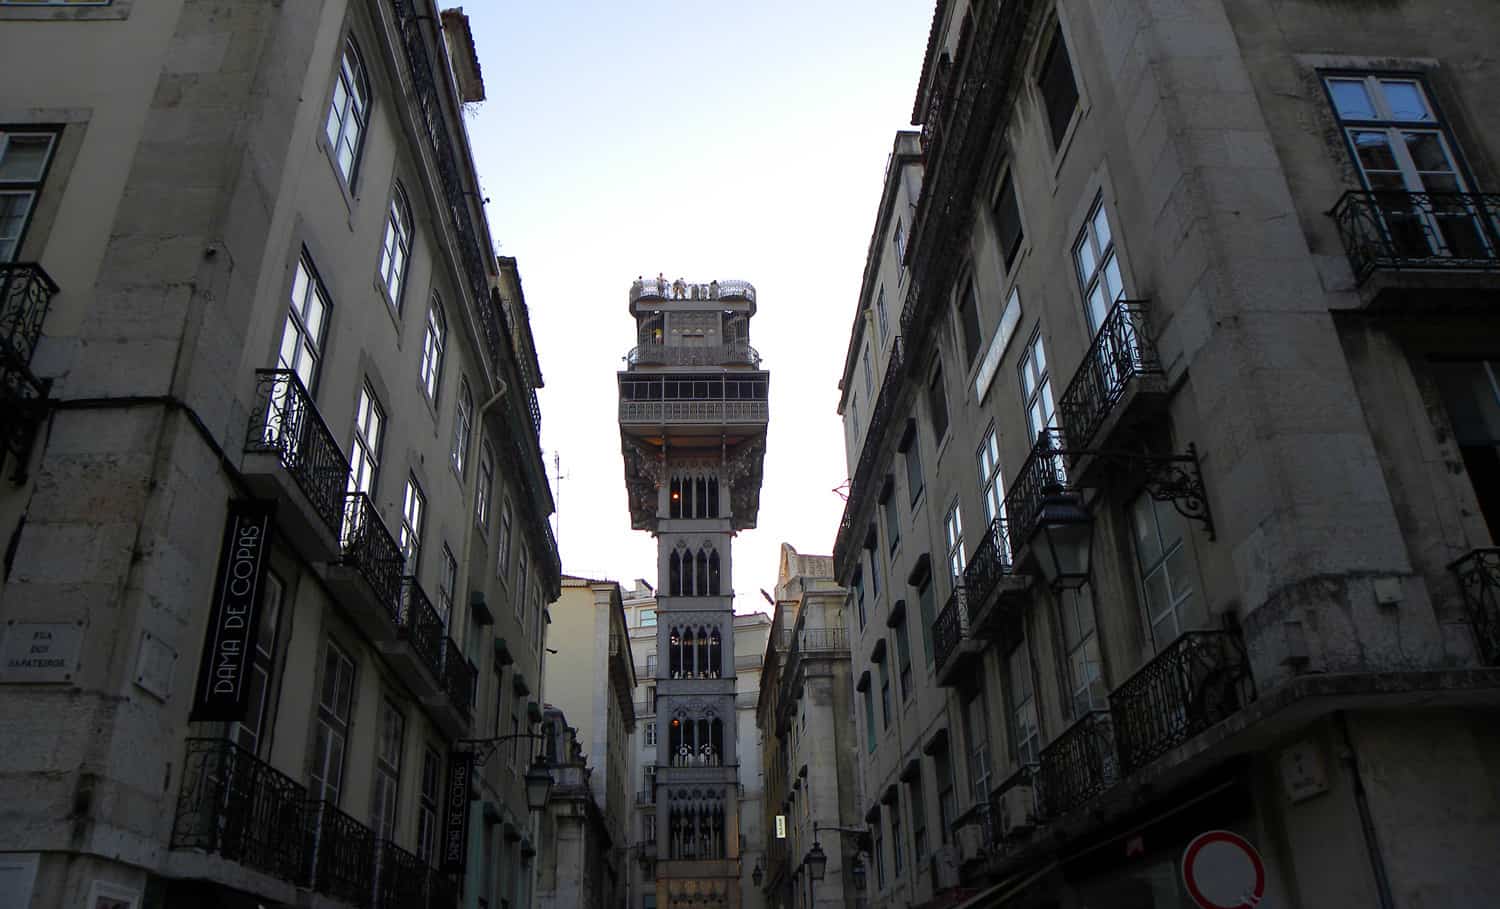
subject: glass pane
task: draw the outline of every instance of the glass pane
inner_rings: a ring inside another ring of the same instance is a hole
[[[1159,569],[1144,578],[1143,583],[1148,614],[1154,618],[1169,610],[1172,602],[1168,587],[1165,570]]]
[[[1417,84],[1410,81],[1401,81],[1381,80],[1381,84],[1387,104],[1394,119],[1409,121],[1431,121],[1433,117]]]
[[[307,303],[304,320],[310,343],[317,344],[321,343],[325,309],[325,304],[319,292],[314,288]]]
[[[1107,299],[1111,304],[1122,297],[1124,292],[1123,280],[1116,255],[1110,255],[1105,264],[1102,282],[1107,288]]]
[[[304,264],[300,260],[294,274],[293,284],[291,290],[291,304],[294,311],[303,314],[306,303],[306,298],[310,281],[310,275]]]
[[[1169,580],[1172,595],[1174,599],[1180,599],[1185,596],[1191,594],[1195,586],[1193,575],[1193,568],[1188,547],[1180,544],[1166,559],[1166,570]]]
[[[18,181],[35,182],[41,179],[48,158],[52,143],[52,135],[11,135],[5,149],[4,156],[0,160],[0,181]]]
[[[1329,79],[1328,84],[1335,108],[1342,119],[1377,119],[1376,111],[1363,80],[1343,79]]]
[[[343,81],[339,80],[336,84],[325,129],[327,140],[331,146],[338,141],[339,129],[348,101],[348,93]]]
[[[30,206],[33,193],[8,193],[0,194],[0,239],[13,243],[18,239]],[[8,260],[8,256],[0,257],[0,261]]]
[[[1108,307],[1107,291],[1103,277],[1092,288],[1088,298],[1089,307],[1090,329],[1097,334],[1107,315]]]
[[[1042,341],[1039,335],[1032,347],[1033,365],[1038,377],[1046,372],[1047,363]]]
[[[1402,134],[1408,150],[1417,169],[1424,172],[1452,172],[1453,168],[1439,134],[1430,132],[1406,132]]]
[[[1376,170],[1395,171],[1399,169],[1399,165],[1391,148],[1387,134],[1383,132],[1367,131],[1355,131],[1351,133],[1360,166],[1367,170]]]
[[[340,173],[347,180],[352,172],[353,154],[353,149],[351,145],[348,141],[340,142],[337,155],[337,161]]]
[[[1092,221],[1098,248],[1101,252],[1108,249],[1112,241],[1112,235],[1105,210],[1102,203],[1095,213]]]
[[[1086,233],[1080,240],[1075,250],[1075,260],[1078,271],[1080,283],[1087,284],[1092,277],[1096,264],[1093,252]]]
[[[1043,407],[1043,416],[1045,420],[1043,426],[1049,426],[1052,422],[1052,417],[1055,412],[1055,405],[1050,384],[1050,381],[1042,383],[1039,400]]]

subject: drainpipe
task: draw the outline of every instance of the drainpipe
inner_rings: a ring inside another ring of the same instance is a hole
[[[1381,909],[1396,909],[1387,873],[1359,767],[1358,758],[1348,727],[1346,713],[1340,710],[1336,715],[1338,728],[1342,739],[1343,747],[1340,757],[1347,768],[1353,783],[1354,795],[1366,849],[1370,859],[1374,880]]]

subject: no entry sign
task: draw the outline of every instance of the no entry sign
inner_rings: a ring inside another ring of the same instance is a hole
[[[1197,906],[1203,909],[1255,909],[1264,898],[1266,878],[1263,862],[1255,848],[1243,837],[1230,831],[1216,830],[1200,834],[1189,843],[1182,857],[1182,874],[1186,890]]]

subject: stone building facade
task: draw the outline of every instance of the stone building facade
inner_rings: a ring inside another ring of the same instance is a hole
[[[635,281],[629,293],[630,310],[637,323],[636,345],[626,357],[627,368],[618,374],[620,430],[632,526],[657,538],[656,678],[657,756],[651,799],[655,809],[656,853],[653,862],[657,907],[719,906],[737,909],[742,905],[739,775],[744,744],[740,740],[731,541],[738,531],[755,527],[768,415],[769,377],[750,342],[749,324],[756,310],[755,288],[746,281],[673,282],[662,279]]]
[[[1500,228],[1492,195],[1500,137],[1486,101],[1500,86],[1500,68],[1486,51],[1500,33],[1500,10],[1490,3],[1185,0],[1167,3],[939,0],[912,117],[922,131],[897,135],[841,380],[852,490],[834,550],[839,580],[851,588],[849,618],[864,809],[872,830],[872,905],[1186,907],[1202,848],[1242,855],[1226,886],[1276,905],[1485,906],[1498,885],[1495,723],[1500,680],[1495,364]]]
[[[566,909],[619,906],[618,894],[611,893],[611,851],[619,848],[608,827],[593,784],[593,771],[575,726],[569,726],[565,714],[550,704],[543,709],[542,752],[550,765],[554,783],[539,829],[535,904],[538,909]]]
[[[531,826],[521,780],[531,747],[471,767],[465,740],[529,730],[541,717],[530,686],[539,686],[544,605],[557,595],[560,565],[546,518],[553,509],[538,449],[540,375],[514,261],[494,258],[461,112],[485,93],[465,18],[424,0],[265,3],[260,0],[102,0],[96,3],[0,3],[0,225],[6,479],[0,494],[0,531],[7,543],[0,608],[5,664],[0,683],[0,905],[23,907],[382,905],[409,907],[528,904]]]

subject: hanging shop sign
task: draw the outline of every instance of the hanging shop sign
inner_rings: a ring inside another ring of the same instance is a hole
[[[1266,877],[1264,864],[1256,849],[1244,837],[1230,831],[1214,830],[1200,834],[1189,843],[1182,857],[1182,877],[1187,892],[1200,909],[1252,909],[1260,905],[1265,895]]]
[[[249,698],[251,669],[261,593],[268,563],[273,503],[235,499],[229,503],[199,674],[189,719],[193,721],[239,721],[245,717]]]
[[[449,775],[446,793],[446,808],[441,850],[441,870],[446,873],[462,873],[466,862],[470,801],[470,783],[473,767],[473,753],[454,751],[449,754]]]

